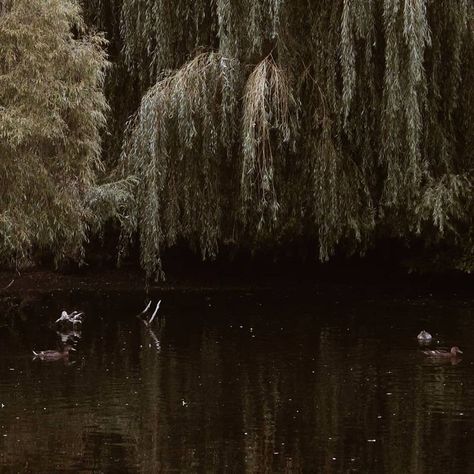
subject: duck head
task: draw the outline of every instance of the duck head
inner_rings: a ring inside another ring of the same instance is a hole
[[[463,354],[463,352],[458,348],[460,347],[454,346],[453,346],[450,351],[451,355],[456,356],[459,354]]]

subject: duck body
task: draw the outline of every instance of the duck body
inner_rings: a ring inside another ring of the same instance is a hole
[[[34,359],[38,359],[46,361],[53,361],[65,359],[68,359],[70,351],[75,351],[76,350],[72,347],[66,345],[62,351],[50,350],[46,350],[37,352],[33,351]]]
[[[423,330],[418,334],[417,338],[419,342],[425,342],[423,343],[429,342],[433,341],[431,340],[433,339],[431,334],[424,330]]]
[[[430,350],[423,351],[424,354],[430,357],[443,358],[457,358],[459,355],[464,353],[456,346],[453,346],[449,351],[444,349]]]

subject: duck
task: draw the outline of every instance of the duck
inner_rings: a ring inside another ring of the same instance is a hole
[[[422,330],[417,336],[418,341],[421,342],[430,342],[432,339],[432,335],[426,331],[424,330]]]
[[[82,318],[84,314],[84,313],[76,311],[74,311],[69,314],[68,315],[67,311],[63,310],[60,317],[55,322],[56,324],[63,325],[72,325],[73,327],[74,328],[82,324]]]
[[[463,350],[462,352],[457,346],[453,346],[449,351],[444,349],[430,350],[423,351],[423,354],[432,357],[457,358],[459,354],[463,354]]]
[[[70,350],[76,352],[76,349],[69,345],[65,345],[62,351],[50,350],[38,351],[40,352],[33,351],[34,359],[38,359],[48,361],[54,361],[64,359],[68,359]]]

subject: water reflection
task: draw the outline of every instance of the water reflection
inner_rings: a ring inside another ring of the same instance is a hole
[[[78,343],[82,336],[82,330],[64,330],[64,329],[60,331],[56,331],[56,333],[59,337],[62,346],[69,344],[70,344],[74,346]]]
[[[386,472],[391,473],[474,472],[474,368],[467,337],[473,333],[474,321],[470,307],[456,300],[452,302],[374,299],[335,304],[331,298],[324,299],[257,295],[168,295],[160,310],[161,320],[148,327],[135,317],[145,301],[143,296],[86,298],[82,295],[62,295],[30,301],[0,332],[0,470],[35,472],[279,472]],[[458,365],[431,360],[422,354],[416,339],[420,326],[430,328],[446,345],[457,344],[465,350],[464,358]],[[63,344],[74,339],[78,352],[70,355],[75,364],[32,362],[30,348],[58,343],[58,336]],[[79,333],[57,333],[51,324],[62,306],[74,307],[80,299],[88,316]],[[449,321],[445,316],[445,305],[450,305]]]

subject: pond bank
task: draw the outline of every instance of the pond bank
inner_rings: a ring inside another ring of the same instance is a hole
[[[336,274],[333,267],[327,271],[313,272],[304,267],[299,273],[297,269],[277,271],[262,271],[257,265],[254,271],[241,272],[239,268],[233,274],[231,265],[229,270],[207,268],[203,271],[192,270],[185,274],[168,275],[166,281],[147,281],[143,272],[136,268],[118,269],[90,269],[71,272],[63,272],[44,269],[34,269],[20,272],[0,270],[0,297],[22,294],[80,291],[85,292],[157,292],[182,291],[186,292],[205,291],[254,291],[283,289],[287,291],[336,292],[342,296],[346,290],[350,293],[359,291],[368,294],[372,292],[394,294],[460,294],[466,296],[474,296],[474,276],[466,274],[422,275],[386,271],[374,272],[350,266],[340,268]]]
[[[118,270],[91,271],[74,273],[63,273],[44,270],[32,270],[16,274],[12,272],[0,272],[0,297],[16,295],[23,293],[42,293],[78,291],[83,292],[154,292],[158,291],[162,292],[183,291],[187,292],[202,291],[217,291],[222,290],[229,291],[262,290],[276,288],[284,286],[292,289],[302,286],[307,287],[315,287],[315,281],[297,281],[279,278],[260,279],[230,278],[209,277],[200,275],[183,278],[169,278],[163,282],[147,281],[145,275],[137,270]]]

